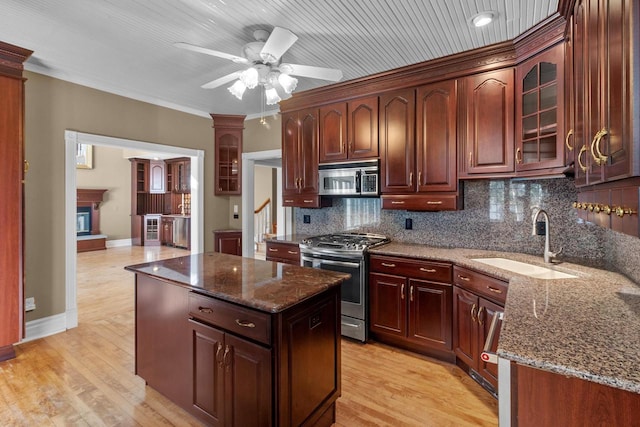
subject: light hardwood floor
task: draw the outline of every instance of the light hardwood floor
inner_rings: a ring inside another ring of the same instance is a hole
[[[16,359],[0,363],[0,426],[172,426],[200,426],[199,422],[146,385],[142,379],[134,375],[134,342],[133,275],[122,268],[126,265],[162,258],[185,255],[186,251],[167,248],[151,248],[131,247],[84,253],[78,256],[78,294],[79,326],[63,333],[18,345]],[[378,344],[361,344],[343,339],[342,354],[342,395],[337,404],[337,426],[497,426],[497,402],[457,367]]]

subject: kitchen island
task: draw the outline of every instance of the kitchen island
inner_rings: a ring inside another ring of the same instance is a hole
[[[340,393],[340,285],[349,275],[264,261],[218,253],[205,253],[124,267],[135,273],[136,353],[135,372],[152,387],[207,424],[226,426],[330,426],[335,420],[335,402]]]

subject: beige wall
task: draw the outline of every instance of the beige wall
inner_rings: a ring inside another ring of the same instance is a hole
[[[131,222],[130,218],[131,206],[131,165],[128,159],[123,158],[123,149],[100,146],[93,146],[93,169],[77,169],[76,173],[77,179],[77,188],[99,188],[108,190],[103,197],[103,201],[100,206],[100,233],[107,235],[107,240],[127,239],[131,237]]]
[[[65,312],[65,203],[65,153],[64,130],[70,130],[201,150],[205,151],[204,214],[205,250],[213,250],[212,230],[229,227],[229,198],[213,197],[214,163],[213,131],[211,119],[192,115],[95,90],[26,71],[25,98],[25,154],[30,166],[25,185],[25,297],[35,297],[37,309],[26,314],[27,321]]]

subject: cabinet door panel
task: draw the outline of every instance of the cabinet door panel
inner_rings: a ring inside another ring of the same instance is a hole
[[[477,313],[478,307],[478,297],[454,285],[453,296],[453,314],[454,318],[453,345],[456,356],[471,368],[475,369],[478,355],[478,348],[477,327],[472,312]]]
[[[409,289],[405,289],[407,280],[403,277],[372,273],[370,276],[370,311],[371,315],[370,326],[372,332],[377,332],[405,337],[406,328],[406,304],[405,293]]]
[[[348,157],[352,159],[361,159],[378,157],[379,153],[378,134],[378,97],[371,97],[349,102],[347,110],[349,115],[348,118]]]
[[[254,426],[271,426],[271,420],[272,395],[271,388],[271,350],[241,339],[227,333],[225,340],[226,344],[223,359],[225,378],[225,395],[227,407],[225,413],[226,425],[235,427]]]
[[[300,113],[300,131],[299,150],[300,156],[299,160],[301,168],[302,187],[299,191],[306,194],[311,193],[318,194],[318,135],[317,110],[310,109]]]
[[[347,159],[346,139],[347,135],[347,106],[343,102],[342,104],[336,104],[320,108],[319,117],[319,126],[320,140],[319,144],[320,150],[320,162],[327,162],[338,161]]]
[[[214,425],[225,425],[224,410],[225,395],[224,390],[224,369],[223,365],[224,335],[222,331],[194,321],[190,321],[191,335],[191,344],[192,376],[193,385],[191,402],[200,418]]]
[[[466,158],[466,173],[477,174],[505,173],[514,171],[514,74],[512,69],[505,69],[472,76],[466,79],[467,126],[466,139],[467,148],[463,154]]]
[[[299,150],[299,143],[298,122],[297,113],[283,114],[282,120],[283,170],[283,194],[288,195],[297,193],[298,189],[297,181],[299,168],[298,159],[300,155]]]
[[[415,168],[415,92],[412,88],[381,95],[380,100],[379,120],[381,157],[381,191],[391,193],[414,192],[416,180],[413,176]]]
[[[417,92],[416,118],[417,122],[416,146],[417,170],[417,183],[419,192],[440,191],[457,191],[456,155],[457,133],[457,102],[456,81],[452,80],[420,87]]]
[[[583,186],[587,184],[586,176],[586,172],[590,162],[589,140],[587,135],[586,122],[587,113],[586,109],[587,103],[586,93],[587,87],[586,70],[586,42],[585,38],[586,18],[585,6],[583,1],[577,1],[574,9],[572,33],[573,39],[574,77],[573,81],[574,85],[574,140],[575,182],[576,186]]]
[[[452,346],[452,285],[438,284],[409,279],[409,316],[408,335],[410,339],[426,345],[444,350],[451,350]]]

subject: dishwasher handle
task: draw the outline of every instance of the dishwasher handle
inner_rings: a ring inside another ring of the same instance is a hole
[[[497,330],[498,320],[501,320],[505,317],[503,312],[496,311],[493,316],[488,334],[483,350],[481,354],[481,359],[485,362],[495,364],[497,364],[498,360],[497,354],[491,351]]]

